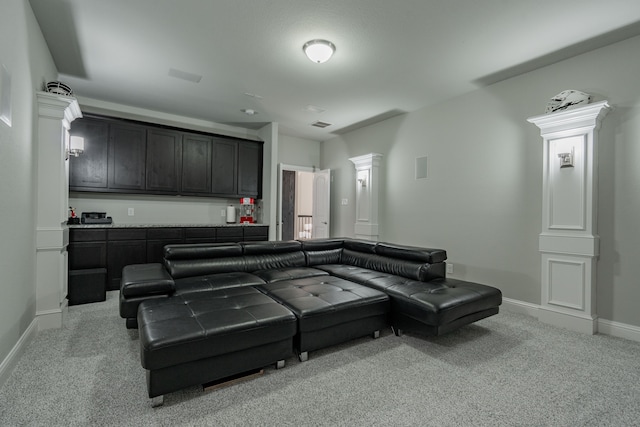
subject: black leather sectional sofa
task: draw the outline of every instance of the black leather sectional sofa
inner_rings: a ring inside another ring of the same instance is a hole
[[[502,300],[501,292],[491,286],[445,278],[445,250],[412,247],[386,243],[341,238],[300,241],[177,245],[167,245],[164,250],[164,264],[131,265],[124,268],[120,294],[120,313],[129,328],[139,327],[142,366],[146,369],[148,392],[156,405],[162,402],[162,395],[188,386],[206,383],[275,363],[279,368],[295,350],[302,361],[308,359],[308,352],[367,335],[378,336],[381,329],[390,325],[398,336],[405,330],[427,335],[439,335],[497,313]]]

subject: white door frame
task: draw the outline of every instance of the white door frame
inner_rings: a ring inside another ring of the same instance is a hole
[[[276,222],[276,240],[282,240],[282,207],[281,203],[282,199],[283,171],[292,171],[311,172],[311,173],[315,172],[316,168],[304,166],[292,165],[282,163],[278,163],[278,179],[277,200],[276,207],[277,205]]]

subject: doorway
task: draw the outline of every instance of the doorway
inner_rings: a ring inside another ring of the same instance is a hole
[[[280,202],[278,205],[277,240],[303,240],[329,237],[329,212],[330,170],[316,171],[312,168],[279,164],[279,187],[278,196]]]

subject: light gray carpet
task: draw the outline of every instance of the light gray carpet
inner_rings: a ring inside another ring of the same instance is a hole
[[[167,395],[163,407],[152,409],[146,394],[145,374],[139,363],[137,332],[126,330],[117,308],[117,292],[110,292],[106,302],[70,307],[66,327],[39,333],[0,392],[0,426],[150,425],[309,426],[500,426],[627,426],[640,425],[640,344],[603,335],[587,336],[548,326],[526,316],[503,313],[442,337],[432,338],[405,335],[399,338],[386,331],[376,340],[365,338],[310,354],[309,361],[301,363],[293,356],[283,370],[268,368],[262,377],[216,391],[203,393],[198,386]]]

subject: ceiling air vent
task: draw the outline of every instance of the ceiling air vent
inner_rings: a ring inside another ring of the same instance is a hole
[[[317,121],[311,124],[311,125],[315,127],[321,128],[325,128],[332,125],[333,124],[325,122],[319,121]]]

